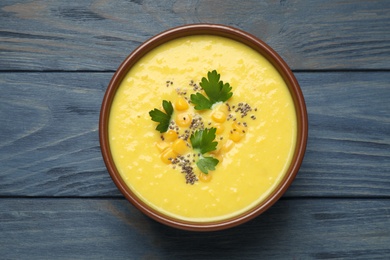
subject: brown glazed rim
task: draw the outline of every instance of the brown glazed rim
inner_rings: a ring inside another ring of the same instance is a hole
[[[264,212],[276,202],[286,191],[293,181],[301,165],[305,153],[308,134],[308,123],[306,107],[303,95],[296,79],[284,60],[271,48],[266,44],[254,36],[239,29],[223,25],[213,24],[193,24],[176,27],[160,33],[146,41],[132,52],[122,63],[112,78],[103,99],[100,115],[99,128],[99,136],[102,154],[105,164],[112,179],[118,188],[126,198],[130,202],[143,213],[155,220],[166,225],[184,230],[199,231],[212,231],[230,228],[241,224],[250,220]],[[122,80],[133,65],[142,57],[147,53],[156,47],[171,40],[192,35],[213,35],[220,36],[232,39],[242,43],[254,49],[268,59],[281,75],[285,81],[289,89],[295,105],[297,120],[297,142],[291,164],[285,176],[279,185],[267,199],[248,211],[234,217],[223,220],[208,222],[199,222],[185,221],[167,216],[147,205],[142,201],[129,189],[120,175],[113,161],[110,148],[108,136],[108,124],[111,105],[116,92]]]

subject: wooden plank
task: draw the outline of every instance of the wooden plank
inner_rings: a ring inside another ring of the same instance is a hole
[[[1,191],[1,195],[15,195],[40,196],[53,195],[63,196],[76,195],[91,196],[120,195],[107,172],[102,160],[98,138],[98,124],[100,107],[104,92],[111,74],[50,73],[24,74],[2,74],[1,80],[0,115],[0,129]]]
[[[0,196],[120,196],[107,172],[101,157],[98,139],[98,120],[101,101],[112,73],[2,73],[0,80]],[[390,197],[390,126],[389,111],[390,89],[388,85],[390,81],[390,72],[368,73],[340,73],[296,73],[307,102],[309,117],[309,139],[307,151],[301,170],[286,196],[291,197],[333,196]]]
[[[309,137],[306,155],[297,179],[287,194],[293,196],[375,196],[390,196],[390,180],[389,176],[390,170],[390,103],[385,100],[390,100],[390,73],[364,73],[326,73],[316,74],[296,73],[304,94],[308,109],[309,121]],[[318,193],[314,190],[322,190]]]
[[[219,3],[211,0],[197,1],[114,1],[94,1],[90,0],[70,1],[32,1],[22,2],[14,0],[7,0],[0,3],[0,69],[4,71],[29,70],[37,71],[58,70],[72,71],[77,70],[112,71],[116,69],[124,58],[142,42],[154,35],[169,28],[190,23],[218,23],[237,27],[255,35],[267,43],[277,51],[294,70],[331,69],[390,69],[390,35],[388,31],[390,24],[390,5],[387,0],[367,1],[305,1],[301,0],[289,1],[271,1],[265,2],[253,0],[240,2],[229,0]]]
[[[209,233],[197,233],[178,230],[167,227],[153,221],[140,213],[125,200],[85,199],[1,199],[0,218],[0,249],[3,259],[205,259],[334,259],[388,259],[390,255],[390,200],[309,199],[281,200],[264,214],[241,226],[227,230]]]

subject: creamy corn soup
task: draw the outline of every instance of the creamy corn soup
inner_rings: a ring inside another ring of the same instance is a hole
[[[236,41],[218,36],[201,35],[180,38],[164,44],[145,55],[127,74],[116,93],[111,109],[109,120],[109,142],[114,162],[120,174],[130,189],[151,207],[168,215],[179,219],[199,222],[225,219],[243,213],[262,201],[275,189],[288,169],[296,144],[297,126],[294,105],[287,86],[277,71],[267,60],[254,50]],[[232,96],[226,101],[215,102],[210,109],[197,110],[190,96],[199,93],[207,97],[200,83],[211,72],[217,72],[224,84],[230,83]],[[217,143],[214,150],[202,154],[194,147],[189,138],[205,129],[214,129],[215,137],[212,141]],[[150,111],[157,109],[167,114],[162,105],[163,100],[171,103],[173,110],[170,116],[169,127],[163,133],[156,129],[158,122],[152,121]],[[214,163],[205,173],[197,164],[199,160],[206,157],[211,158]]]

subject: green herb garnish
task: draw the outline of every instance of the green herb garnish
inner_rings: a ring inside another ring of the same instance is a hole
[[[208,174],[208,171],[211,170],[215,170],[215,166],[219,163],[219,160],[215,158],[211,157],[203,157],[196,162],[196,163],[198,167],[203,173]]]
[[[216,134],[216,128],[211,128],[209,129],[207,128],[203,130],[198,130],[193,133],[190,138],[191,143],[193,148],[199,151],[202,155],[209,152],[216,150],[218,142],[214,141]],[[218,160],[212,157],[205,157],[201,156],[201,158],[196,163],[199,169],[204,173],[208,174],[208,170],[215,170],[215,166],[220,162]]]
[[[163,100],[162,103],[163,109],[164,109],[166,113],[156,108],[153,110],[149,111],[149,115],[151,116],[152,120],[159,123],[156,128],[160,133],[163,133],[167,131],[170,123],[171,118],[173,111],[173,107],[171,102],[169,101]]]
[[[216,150],[216,145],[217,147],[218,142],[214,141],[214,140],[216,136],[216,128],[211,128],[209,129],[207,128],[203,130],[198,130],[193,133],[190,138],[191,143],[193,148],[198,150],[202,154]]]
[[[207,79],[203,77],[200,83],[200,85],[206,93],[207,97],[206,97],[200,93],[192,94],[190,97],[192,102],[195,106],[194,108],[197,110],[211,109],[213,104],[220,102],[225,102],[234,94],[231,92],[232,88],[229,83],[223,83],[223,81],[220,81],[220,74],[218,74],[216,70],[211,71],[213,72],[208,72]]]

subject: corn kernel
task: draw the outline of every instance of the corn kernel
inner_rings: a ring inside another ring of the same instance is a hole
[[[179,111],[183,111],[188,109],[189,107],[188,103],[187,102],[183,97],[179,97],[175,102],[175,109]]]
[[[232,127],[234,130],[235,128],[237,132],[238,131],[242,133],[245,133],[246,131],[245,126],[241,125],[243,124],[237,123],[236,121],[232,123]]]
[[[175,121],[178,126],[183,127],[189,127],[191,123],[192,119],[191,115],[190,115],[187,113],[181,113],[176,116],[176,120]]]
[[[216,129],[216,134],[218,134],[218,135],[223,133],[224,129],[225,129],[224,125],[220,124],[215,124],[214,126]]]
[[[221,123],[225,122],[225,121],[227,117],[226,113],[217,110],[212,113],[211,118],[216,122]]]
[[[169,147],[170,148],[165,149],[161,154],[160,157],[163,162],[167,164],[170,164],[172,159],[176,158],[177,154],[173,151],[173,149]]]
[[[199,179],[201,182],[205,182],[206,183],[211,181],[212,177],[213,176],[209,173],[210,174],[200,173],[199,175]]]
[[[239,142],[243,137],[244,134],[242,132],[235,130],[237,131],[234,131],[235,129],[230,133],[229,138],[229,139],[235,142]]]
[[[172,148],[174,152],[181,155],[187,152],[188,150],[187,143],[182,139],[178,139],[174,141],[172,145]]]
[[[167,147],[168,149],[169,145],[168,143],[164,141],[159,141],[161,142],[157,142],[156,145],[157,149],[161,152],[163,152]]]
[[[221,145],[217,145],[217,146],[216,150],[210,152],[210,154],[214,156],[215,157],[219,155],[220,155],[221,151]]]
[[[217,154],[213,157],[219,161],[219,164],[221,164],[223,160],[223,156],[221,154]]]
[[[178,137],[178,135],[176,131],[172,130],[168,130],[164,135],[163,137],[165,138],[163,139],[169,142],[175,141]]]
[[[221,151],[222,152],[226,153],[230,151],[234,146],[234,142],[233,141],[229,139],[230,140],[227,140],[225,144],[222,146]]]

